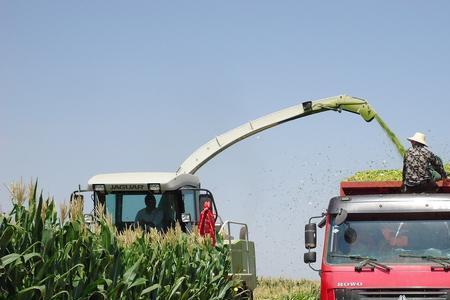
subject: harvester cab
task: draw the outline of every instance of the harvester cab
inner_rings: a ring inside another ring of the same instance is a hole
[[[79,198],[84,193],[91,192],[94,205],[93,214],[85,215],[86,223],[95,222],[100,207],[111,219],[113,224],[119,231],[141,225],[144,229],[154,228],[162,233],[178,224],[184,232],[191,233],[199,223],[205,201],[210,201],[214,215],[216,232],[222,234],[225,244],[229,245],[231,260],[231,275],[239,277],[243,281],[245,289],[251,292],[256,286],[255,248],[253,242],[248,240],[248,224],[230,221],[223,222],[218,213],[213,194],[208,190],[200,187],[200,182],[198,177],[192,174],[143,172],[139,173],[123,173],[101,174],[91,177],[85,190],[80,189],[72,194],[71,199]],[[147,209],[146,198],[149,194],[155,201],[152,215],[156,216],[153,222],[140,222],[139,213]]]
[[[199,216],[199,205],[200,195],[208,195],[214,204],[214,197],[208,190],[200,189],[200,184],[197,176],[189,174],[184,174],[178,177],[173,173],[149,173],[123,173],[103,174],[97,175],[91,178],[88,183],[88,190],[93,192],[94,207],[103,206],[112,219],[113,224],[120,230],[137,225],[139,212],[146,209],[146,196],[151,194],[155,200],[153,209],[156,211],[158,216],[152,224],[141,224],[164,231],[178,223],[184,231],[191,230],[193,225],[198,222]]]

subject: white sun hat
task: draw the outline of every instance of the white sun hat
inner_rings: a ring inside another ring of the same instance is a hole
[[[426,146],[428,146],[427,141],[426,143],[426,138],[425,134],[418,132],[416,132],[413,137],[409,137],[408,139],[409,141],[413,141],[417,142]]]

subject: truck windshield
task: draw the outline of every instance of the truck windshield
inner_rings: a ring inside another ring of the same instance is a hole
[[[416,264],[431,263],[420,258],[420,256],[429,256],[450,259],[450,216],[445,216],[438,219],[428,219],[410,218],[402,220],[390,217],[383,220],[380,216],[373,216],[361,221],[361,216],[357,219],[352,220],[349,214],[349,219],[344,223],[340,225],[335,225],[333,218],[328,238],[327,262],[331,264],[354,264],[352,257],[368,257],[380,262],[404,264]]]

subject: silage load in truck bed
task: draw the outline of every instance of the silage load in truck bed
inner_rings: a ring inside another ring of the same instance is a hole
[[[354,182],[361,181],[402,181],[402,170],[392,169],[394,170],[373,170],[361,171],[356,173],[352,176],[346,179],[345,181],[350,181]],[[446,173],[450,175],[450,163],[444,165]]]

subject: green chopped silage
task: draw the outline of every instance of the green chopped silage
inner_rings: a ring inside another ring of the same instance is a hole
[[[346,181],[350,181],[354,182],[361,181],[402,181],[402,170],[394,169],[389,170],[373,170],[361,171],[356,173],[352,176],[347,178]],[[450,163],[443,165],[448,175],[450,172]]]

